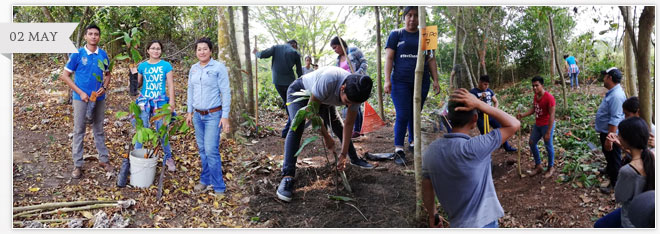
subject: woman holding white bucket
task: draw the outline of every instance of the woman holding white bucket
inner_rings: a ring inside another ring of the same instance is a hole
[[[207,38],[202,38],[197,41],[195,46],[196,54],[199,62],[191,66],[189,73],[187,96],[187,108],[186,122],[189,126],[194,125],[195,135],[201,161],[202,167],[199,184],[194,187],[195,192],[203,192],[209,190],[211,185],[216,195],[224,195],[226,188],[223,178],[221,158],[219,152],[219,148],[220,134],[223,129],[227,133],[231,127],[228,118],[230,111],[231,96],[230,91],[230,85],[226,65],[211,58],[213,46],[212,42]]]

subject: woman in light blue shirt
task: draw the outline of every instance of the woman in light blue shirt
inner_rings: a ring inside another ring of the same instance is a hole
[[[186,121],[189,126],[194,125],[196,139],[202,166],[200,181],[193,189],[197,192],[204,192],[210,190],[210,184],[217,195],[224,195],[226,187],[223,179],[221,158],[219,152],[220,131],[228,132],[230,128],[230,124],[228,118],[230,111],[231,96],[230,91],[230,86],[227,69],[225,65],[211,58],[213,45],[211,41],[207,38],[201,38],[196,43],[195,50],[199,62],[191,66],[189,73],[187,96],[187,104],[188,108],[186,117]]]

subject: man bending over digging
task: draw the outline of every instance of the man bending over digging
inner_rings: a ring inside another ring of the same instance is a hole
[[[454,91],[451,97],[448,116],[453,126],[452,132],[447,134],[431,143],[422,155],[422,180],[423,203],[429,215],[429,227],[437,227],[435,216],[437,212],[435,205],[435,195],[448,215],[451,226],[461,228],[494,228],[498,227],[497,219],[505,215],[496,194],[491,172],[491,153],[496,150],[513,135],[520,127],[520,123],[517,119],[501,110],[497,109],[478,99],[465,89],[459,89]],[[478,119],[477,111],[488,114],[501,124],[501,128],[497,128],[486,134],[472,137],[468,134],[476,127]]]
[[[341,152],[339,156],[338,166],[343,169],[347,155],[351,158],[350,164],[366,169],[371,169],[375,167],[359,157],[351,141],[353,125],[356,118],[358,106],[369,98],[372,87],[372,81],[369,76],[350,73],[338,67],[324,67],[304,75],[292,83],[287,90],[287,99],[289,115],[289,120],[292,124],[298,111],[313,102],[320,104],[318,112],[323,121],[321,131],[325,142],[328,149],[334,152],[334,141],[324,126],[330,124],[335,135],[340,137],[342,143]],[[282,172],[283,177],[276,193],[278,198],[287,202],[291,201],[293,193],[293,178],[295,174],[295,166],[297,158],[295,154],[299,149],[305,124],[303,120],[293,132],[293,125],[286,136]],[[348,105],[345,126],[334,106]],[[300,97],[292,95],[304,89],[311,91],[311,98],[293,102]]]

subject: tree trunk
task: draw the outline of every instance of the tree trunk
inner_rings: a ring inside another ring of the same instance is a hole
[[[244,51],[246,70],[248,75],[247,84],[247,106],[249,114],[255,115],[255,100],[253,79],[251,59],[251,55],[249,35],[249,12],[247,6],[242,6],[243,24]]]
[[[243,82],[241,68],[242,68],[238,51],[237,41],[235,35],[234,11],[232,6],[227,7],[228,17],[228,21],[227,23],[229,27],[229,37],[231,45],[231,55],[233,62],[233,68],[230,70],[237,81],[236,85],[232,85],[238,90],[235,91],[236,95],[232,95],[232,99],[238,99],[240,108],[239,114],[246,112],[245,92],[243,86]],[[243,121],[243,117],[241,115],[241,122]]]
[[[381,52],[382,54],[381,48],[380,17],[379,6],[374,6],[376,21],[376,30],[375,30],[377,37],[377,52],[376,50],[377,58],[377,77],[378,81],[377,85],[378,93],[378,112],[381,119],[385,120],[383,101],[383,97],[382,76],[382,67]]]
[[[554,38],[554,33],[552,16],[548,15],[550,31],[551,35],[551,45],[555,51],[555,55],[554,57],[557,70],[560,76],[560,78],[562,89],[563,108],[565,112],[567,109],[566,90],[566,86],[565,81],[563,77],[564,77],[560,68],[558,61],[556,44]]]
[[[466,68],[467,76],[470,89],[474,88],[476,85],[474,74],[472,70],[471,63],[466,59],[465,52],[463,52],[461,57]]]
[[[548,34],[550,42],[550,84],[553,85],[554,85],[555,70],[555,50],[553,45],[552,47],[552,39],[553,41],[551,29],[549,26],[548,31],[549,29],[549,34]],[[559,79],[563,79],[563,76],[562,78]]]
[[[86,6],[84,12],[77,29],[76,46],[77,48],[82,46],[83,37],[87,22],[89,21],[90,15],[91,13],[90,6]]]
[[[413,98],[413,117],[414,141],[415,145],[414,150],[415,188],[416,186],[416,216],[417,220],[423,220],[422,203],[423,199],[422,192],[422,150],[421,121],[421,101],[422,92],[421,88],[424,69],[425,59],[422,48],[423,40],[420,29],[419,34],[419,42],[417,55],[417,61],[415,71],[414,91]],[[419,20],[419,28],[426,28],[426,14],[424,6],[419,6],[418,14]]]
[[[624,80],[626,95],[628,97],[638,96],[638,91],[636,83],[636,70],[633,51],[632,50],[632,42],[629,38],[630,34],[624,31],[624,42],[623,46],[624,50],[624,59],[625,63],[624,70]]]
[[[55,22],[55,20],[52,15],[50,11],[47,6],[42,6],[40,7],[42,11],[42,13],[47,17],[45,18],[49,21],[47,22]]]
[[[228,23],[225,14],[225,7],[217,6],[218,30],[218,59],[225,62],[227,66],[230,80],[232,100],[231,101],[231,106],[230,117],[233,123],[233,126],[238,126],[242,121],[241,113],[245,110],[243,98],[243,91],[241,77],[239,71],[240,68],[235,60],[237,59],[232,52],[232,48],[231,38],[234,34],[230,35]],[[232,132],[228,134],[230,138],[234,138],[234,134],[237,127],[232,127]]]
[[[455,70],[457,63],[457,58],[459,51],[459,47],[460,43],[459,42],[461,29],[459,29],[459,22],[460,18],[458,16],[460,13],[460,7],[457,7],[457,11],[455,19],[456,20],[455,25],[455,29],[456,33],[455,38],[455,45],[453,53],[453,59],[452,70]],[[450,90],[453,89],[460,87],[459,86],[457,73],[453,78],[451,76],[450,79]]]
[[[650,81],[650,59],[651,37],[654,30],[655,16],[655,6],[645,6],[639,19],[639,32],[637,42],[638,53],[636,55],[636,63],[639,87],[640,87],[639,93],[640,107],[640,116],[646,121],[649,126],[651,126],[653,113],[652,96],[653,86]]]

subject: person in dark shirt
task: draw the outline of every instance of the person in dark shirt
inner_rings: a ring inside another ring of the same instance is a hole
[[[302,76],[303,72],[301,62],[301,56],[297,50],[297,43],[295,40],[291,40],[284,44],[275,45],[263,51],[258,51],[256,47],[253,51],[257,58],[268,58],[272,57],[272,62],[271,66],[273,83],[284,104],[286,104],[287,89],[292,82],[298,77]],[[290,121],[287,122],[282,132],[282,138],[285,138],[290,126]],[[295,64],[296,69],[295,71],[298,76],[294,75],[294,71],[292,69]],[[289,114],[287,109],[287,115]]]
[[[481,75],[479,82],[478,87],[471,89],[470,92],[479,99],[491,106],[498,108],[498,101],[494,92],[494,91],[489,88],[489,80],[490,80],[488,75]],[[479,110],[478,116],[478,120],[477,125],[479,130],[481,134],[485,134],[485,114]],[[488,118],[489,127],[490,126],[494,129],[500,128],[501,124],[490,115]],[[506,140],[502,146],[507,152],[514,152],[518,150],[513,147]]]

